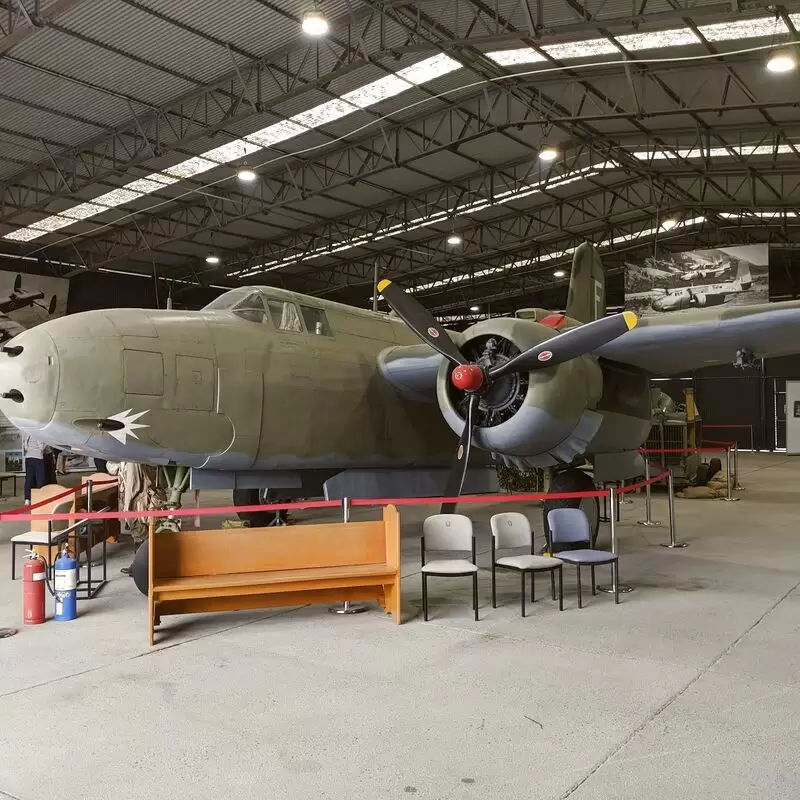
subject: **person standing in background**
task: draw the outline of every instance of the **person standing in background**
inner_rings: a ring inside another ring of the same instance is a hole
[[[46,446],[30,434],[23,434],[22,438],[25,472],[25,482],[24,491],[25,505],[30,505],[32,489],[44,487],[47,482],[45,455]]]

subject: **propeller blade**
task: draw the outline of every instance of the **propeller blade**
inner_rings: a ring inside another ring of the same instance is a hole
[[[468,362],[445,330],[436,320],[430,312],[426,309],[411,295],[406,292],[399,286],[388,280],[383,280],[377,284],[377,290],[387,301],[392,308],[405,323],[423,340],[443,356],[453,363],[459,365],[464,365]]]
[[[544,368],[563,363],[575,357],[589,353],[617,338],[636,326],[638,320],[634,312],[627,311],[596,320],[559,334],[519,354],[490,372],[489,377],[493,379],[515,372]]]
[[[467,416],[463,432],[460,438],[456,454],[445,489],[445,497],[457,497],[461,495],[463,488],[469,463],[474,427],[474,419],[479,399],[478,394],[470,394],[467,412]],[[454,503],[442,504],[441,513],[453,513],[456,507]]]

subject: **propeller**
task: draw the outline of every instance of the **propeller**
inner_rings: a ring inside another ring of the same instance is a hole
[[[525,372],[552,367],[600,348],[636,326],[638,320],[633,312],[627,311],[593,321],[558,334],[514,356],[498,366],[488,369],[477,363],[470,362],[450,338],[448,333],[420,302],[392,281],[384,280],[377,284],[378,291],[397,314],[420,338],[454,365],[450,378],[452,385],[468,395],[465,423],[445,490],[447,497],[458,497],[462,492],[468,467],[475,428],[475,418],[482,394],[497,380],[512,373]],[[452,513],[456,504],[450,503],[442,505],[442,513]]]

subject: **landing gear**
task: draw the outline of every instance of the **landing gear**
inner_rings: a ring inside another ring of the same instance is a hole
[[[239,519],[249,523],[251,527],[267,527],[288,524],[288,515],[286,511],[249,511],[247,512],[237,512]],[[278,501],[272,491],[267,489],[236,489],[233,493],[233,502],[236,507],[262,505]]]
[[[581,508],[586,514],[590,524],[593,548],[596,543],[599,527],[599,498],[583,498],[546,500],[543,507],[544,529],[549,543],[550,539],[550,532],[547,520],[548,513],[552,510],[562,508]],[[548,492],[552,493],[569,492],[583,492],[596,491],[592,475],[584,470],[576,469],[568,469],[557,473],[552,478]],[[568,544],[567,547],[556,545],[554,551],[561,549],[569,549]]]

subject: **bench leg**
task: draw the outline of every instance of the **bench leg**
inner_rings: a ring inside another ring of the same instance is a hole
[[[400,584],[399,575],[395,582],[384,587],[386,599],[386,612],[392,614],[395,624],[401,624],[401,607]]]
[[[149,637],[149,643],[152,647],[154,644],[154,629],[156,622],[155,603],[153,598],[152,589],[148,597],[148,615]]]
[[[428,621],[428,605],[427,582],[427,575],[424,573],[422,573],[422,590],[423,612],[423,617],[424,621]]]

